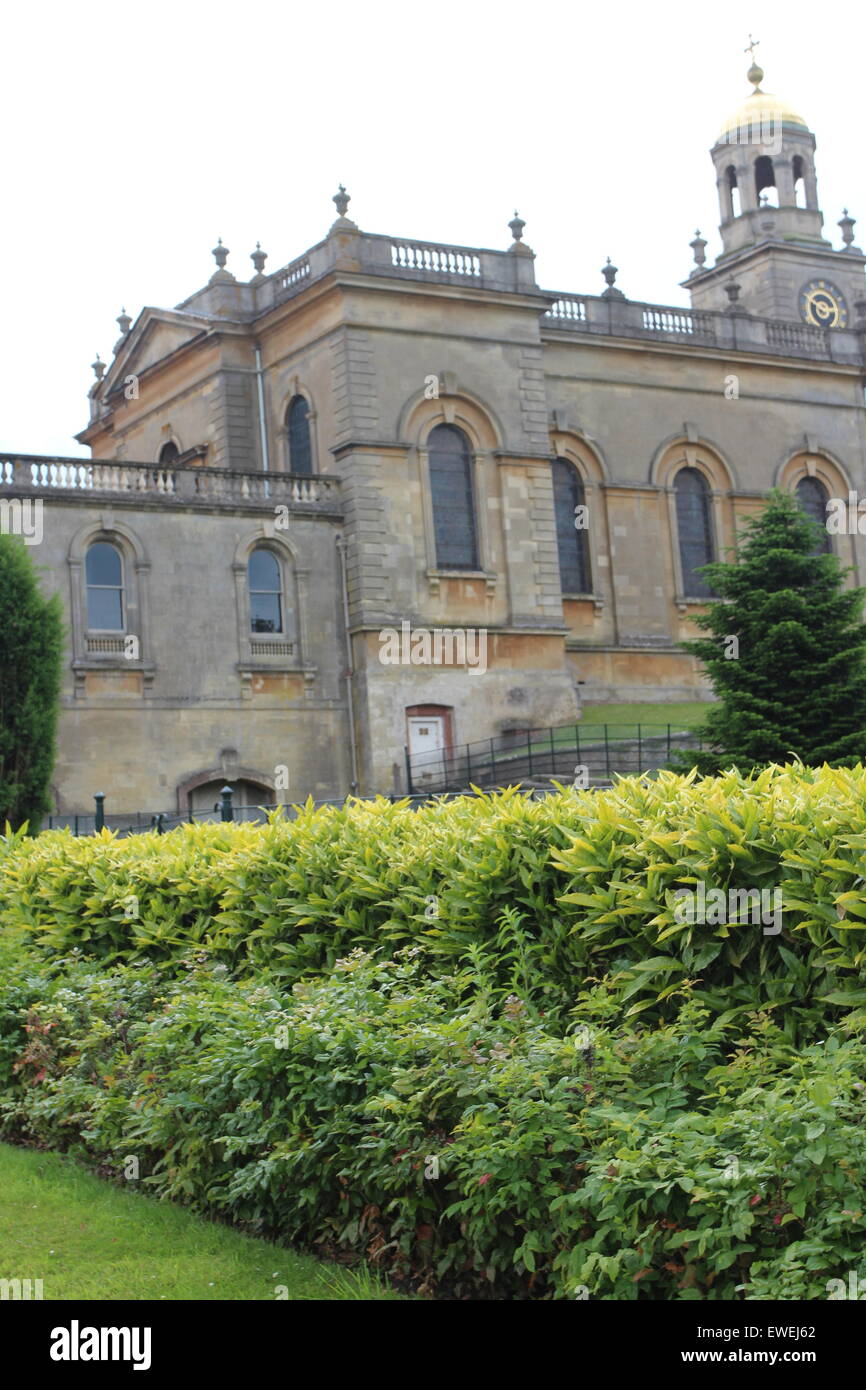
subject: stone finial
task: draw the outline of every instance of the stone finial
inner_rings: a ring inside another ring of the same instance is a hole
[[[732,279],[726,283],[724,287],[729,301],[729,310],[735,310],[739,308],[738,301],[741,287],[739,283]]]
[[[97,381],[98,382],[102,380],[106,368],[106,364],[101,359],[97,351],[96,359],[91,365]]]
[[[218,238],[217,246],[213,249],[211,253],[216,261],[218,270],[222,271],[225,269],[227,258],[230,253],[228,248],[224,247],[221,238]]]
[[[615,280],[618,273],[618,267],[612,264],[610,257],[608,257],[606,263],[601,272],[606,282],[607,287],[602,293],[601,297],[608,298],[617,298],[624,299],[625,297],[621,291],[615,287]]]
[[[525,222],[515,209],[514,217],[508,225],[512,233],[512,243],[508,249],[510,253],[525,257],[533,257],[532,249],[522,239]]]
[[[353,233],[358,231],[357,225],[345,215],[351,198],[347,193],[344,186],[340,184],[337,192],[332,199],[337,209],[338,217],[330,228],[329,235],[333,233]]]
[[[702,238],[699,229],[696,230],[694,239],[690,243],[690,248],[692,249],[695,263],[700,268],[705,264],[706,258],[705,250],[707,243],[706,239]]]
[[[850,217],[847,208],[843,208],[843,216],[837,224],[841,228],[842,240],[845,245],[846,249],[852,245],[854,238],[854,227],[857,220]]]
[[[250,257],[253,263],[257,275],[262,275],[267,258],[267,254],[261,250],[260,242],[257,241],[255,250]]]
[[[119,326],[123,337],[127,336],[130,330],[132,319],[126,312],[125,306],[116,320]]]

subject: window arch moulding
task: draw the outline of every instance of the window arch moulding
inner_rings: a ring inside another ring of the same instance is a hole
[[[252,698],[254,677],[267,673],[303,676],[305,698],[313,695],[318,668],[306,658],[310,650],[307,623],[309,583],[309,570],[300,564],[296,547],[287,537],[277,533],[273,524],[268,522],[249,532],[237,545],[232,561],[236,603],[237,636],[239,657],[237,667],[241,678],[243,699]],[[273,554],[279,568],[282,632],[253,631],[250,584],[250,557],[259,548]]]
[[[604,490],[609,481],[609,470],[602,454],[596,444],[573,430],[561,429],[550,431],[550,459],[564,459],[576,469],[582,480],[589,521],[588,538],[589,566],[592,588],[589,594],[580,596],[591,598],[596,616],[601,615],[608,600],[607,586],[610,580],[609,551],[607,541],[607,512]]]
[[[501,446],[498,434],[490,417],[477,404],[465,397],[424,399],[423,395],[408,408],[403,417],[412,441],[408,458],[409,474],[418,482],[420,491],[425,555],[425,571],[431,596],[439,595],[442,579],[478,579],[484,581],[486,597],[495,594],[498,576],[491,563],[491,541],[488,522],[489,503],[498,478],[493,454]],[[460,430],[468,442],[477,553],[475,569],[441,568],[437,559],[436,528],[431,480],[429,439],[435,429],[444,425]]]
[[[309,472],[301,476],[314,476],[320,471],[319,462],[318,416],[312,391],[298,374],[293,374],[281,393],[279,409],[275,422],[279,438],[279,448],[275,456],[279,459],[279,467],[290,473],[296,471],[292,465],[290,425],[290,412],[294,402],[298,400],[306,402],[306,421],[309,443]]]
[[[87,672],[140,673],[140,694],[146,698],[152,695],[156,666],[150,655],[150,634],[148,581],[150,564],[140,540],[128,526],[117,521],[109,510],[80,529],[73,538],[67,554],[70,602],[70,630],[72,651],[73,693],[76,700],[87,698]],[[88,601],[88,555],[94,545],[109,545],[119,554],[121,567],[122,607],[119,626],[97,628],[90,623],[96,611]]]
[[[650,480],[666,494],[670,543],[670,556],[674,581],[674,601],[678,612],[683,615],[690,607],[705,605],[711,597],[687,594],[683,565],[681,541],[677,510],[676,476],[683,469],[692,469],[703,477],[708,489],[711,540],[714,560],[723,558],[726,551],[733,548],[734,536],[732,498],[735,482],[729,465],[715,449],[698,441],[681,440],[661,446],[651,463]]]
[[[774,485],[786,492],[795,494],[798,483],[805,478],[812,478],[821,483],[826,490],[828,499],[838,499],[843,502],[847,521],[849,493],[856,492],[847,471],[842,463],[816,442],[810,440],[810,447],[788,456],[779,466]],[[860,581],[856,536],[849,531],[841,534],[830,534],[831,552],[837,555],[844,568],[851,568],[854,573],[845,577],[845,588],[856,586]]]

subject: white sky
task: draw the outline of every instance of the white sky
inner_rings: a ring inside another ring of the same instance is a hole
[[[306,7],[261,0],[246,7],[217,0],[151,0],[143,6],[35,2],[7,11],[3,23],[0,261],[5,271],[0,451],[88,455],[71,437],[85,425],[93,355],[109,361],[122,305],[134,318],[144,305],[174,306],[204,283],[215,268],[210,252],[219,235],[232,251],[227,267],[243,280],[254,272],[248,255],[260,239],[272,272],[321,239],[336,214],[331,198],[341,180],[353,197],[348,214],[366,231],[503,250],[511,243],[507,223],[518,208],[542,288],[599,294],[607,255],[620,267],[618,284],[629,297],[672,305],[689,301],[678,285],[693,265],[689,241],[700,226],[712,259],[718,249],[716,189],[709,149],[722,122],[747,94],[748,32],[758,39],[765,89],[792,101],[816,133],[819,193],[827,234],[838,248],[842,205],[861,218],[855,241],[866,245],[862,119],[864,18],[853,0],[821,9],[803,0],[699,5],[692,0],[600,5],[561,0],[467,0],[443,4],[312,0]]]

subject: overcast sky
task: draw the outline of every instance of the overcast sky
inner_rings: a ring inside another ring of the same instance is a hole
[[[244,280],[254,272],[248,256],[260,239],[272,272],[321,239],[336,214],[331,198],[341,180],[353,197],[348,214],[366,231],[503,250],[511,243],[507,223],[518,208],[543,288],[589,293],[605,288],[599,272],[608,254],[620,268],[618,284],[629,297],[670,305],[689,302],[679,284],[693,264],[688,243],[699,226],[716,256],[718,213],[710,148],[722,122],[748,93],[748,32],[757,37],[766,90],[786,98],[803,114],[817,137],[818,186],[826,233],[838,248],[842,206],[863,218],[855,240],[866,245],[862,112],[864,20],[860,6],[730,0],[722,6],[670,0],[653,5],[471,0],[436,5],[376,0],[295,5],[262,0],[246,7],[214,0],[151,0],[143,6],[37,2],[4,16],[1,258],[5,270],[0,451],[88,455],[71,437],[86,425],[94,353],[109,361],[122,305],[134,318],[145,305],[174,306],[206,281],[215,267],[209,252],[220,235],[231,251],[227,268]]]

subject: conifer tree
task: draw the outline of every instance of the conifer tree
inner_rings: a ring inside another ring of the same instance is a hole
[[[50,809],[50,783],[55,754],[63,639],[60,599],[57,594],[46,600],[38,586],[36,571],[24,542],[16,536],[0,533],[0,832],[8,819],[14,830],[27,821],[31,832],[38,830],[42,815]]]
[[[866,625],[862,620],[864,588],[842,589],[845,572],[834,555],[820,552],[824,534],[790,495],[774,489],[763,512],[745,524],[738,562],[708,564],[701,569],[717,598],[696,621],[710,635],[681,644],[698,657],[708,674],[719,702],[698,731],[704,742],[703,751],[681,753],[674,764],[682,771],[695,765],[707,775],[735,764],[742,772],[771,762],[788,762],[792,754],[808,765],[853,763],[866,756]]]

